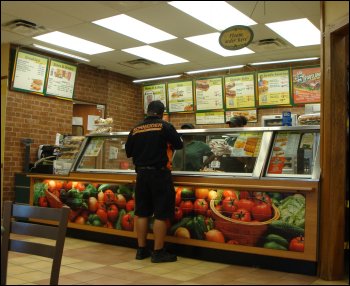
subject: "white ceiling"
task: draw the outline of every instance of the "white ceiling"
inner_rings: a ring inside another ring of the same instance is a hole
[[[303,18],[307,18],[320,30],[320,1],[226,1],[259,24],[251,26],[254,33],[253,43],[247,46],[256,52],[253,54],[227,57],[223,57],[191,43],[183,38],[209,33],[218,32],[213,28],[193,18],[171,6],[165,1],[1,1],[1,43],[12,43],[30,47],[34,43],[56,49],[90,59],[89,65],[116,72],[136,78],[146,78],[183,73],[187,71],[245,64],[253,62],[310,57],[319,57],[321,50],[320,45],[316,45],[304,47],[294,47],[284,40],[286,47],[280,48],[273,46],[258,49],[254,47],[254,42],[265,39],[275,38],[282,39],[278,35],[264,25],[266,23]],[[145,45],[144,43],[106,29],[91,23],[93,21],[119,14],[125,14],[174,35],[177,39],[151,44],[152,46],[186,59],[187,63],[168,65],[153,64],[149,65],[140,64],[131,66],[126,62],[139,59],[139,57],[120,51],[122,49]],[[116,50],[91,56],[38,41],[31,37],[52,31],[59,31],[107,46]],[[9,22],[18,19],[29,21],[45,29],[33,35],[25,35],[21,32],[15,31],[6,26]]]

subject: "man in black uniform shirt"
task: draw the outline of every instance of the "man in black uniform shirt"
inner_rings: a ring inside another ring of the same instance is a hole
[[[173,217],[175,208],[175,192],[171,174],[172,150],[183,148],[183,141],[172,124],[162,120],[164,109],[164,105],[161,101],[157,100],[151,102],[148,106],[146,119],[141,123],[134,127],[130,132],[125,146],[127,157],[133,157],[133,161],[137,175],[135,193],[135,215],[137,215],[136,225],[136,229],[138,240],[138,246],[136,259],[143,259],[152,255],[151,261],[155,263],[162,262],[171,262],[177,260],[177,256],[169,253],[164,249],[164,240],[167,230],[166,220]],[[146,240],[148,229],[148,219],[154,214],[155,219],[153,228],[154,238],[154,250],[152,254],[146,247]]]

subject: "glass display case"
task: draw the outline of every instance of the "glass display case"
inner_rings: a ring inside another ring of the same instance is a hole
[[[173,157],[173,176],[176,205],[174,218],[168,222],[168,231],[166,241],[173,243],[255,254],[310,261],[317,261],[318,213],[318,196],[320,171],[319,162],[320,126],[293,126],[291,127],[261,127],[178,130],[184,142],[184,149],[175,151]],[[52,193],[62,203],[72,208],[68,227],[135,238],[134,226],[134,188],[136,175],[132,159],[126,157],[125,148],[128,131],[87,135],[67,176],[31,174],[31,203],[44,206],[53,206]],[[148,238],[153,240],[153,233],[150,225]],[[295,241],[299,243],[300,248],[294,248]]]

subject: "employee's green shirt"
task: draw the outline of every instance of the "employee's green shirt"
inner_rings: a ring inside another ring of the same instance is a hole
[[[178,150],[174,157],[173,164],[173,170],[198,171],[202,168],[203,161],[203,157],[211,155],[211,150],[209,146],[205,143],[201,141],[197,141],[193,140],[185,146],[184,150],[184,158],[182,158],[182,150]]]

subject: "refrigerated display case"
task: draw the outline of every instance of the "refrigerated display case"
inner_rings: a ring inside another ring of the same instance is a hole
[[[178,130],[184,141],[184,149],[176,151],[173,157],[174,169],[172,173],[175,187],[176,206],[173,220],[168,221],[167,242],[213,249],[294,259],[313,262],[317,262],[318,220],[318,200],[320,169],[319,162],[319,153],[320,131],[319,126],[261,127]],[[136,176],[132,160],[126,156],[125,148],[128,132],[110,133],[87,135],[67,176],[36,174],[31,174],[31,204],[55,207],[55,200],[72,208],[68,227],[84,230],[136,238],[134,230],[134,187]],[[193,152],[193,144],[208,146],[207,153]],[[148,239],[153,239],[151,222]],[[195,160],[199,160],[199,164],[192,164]]]

